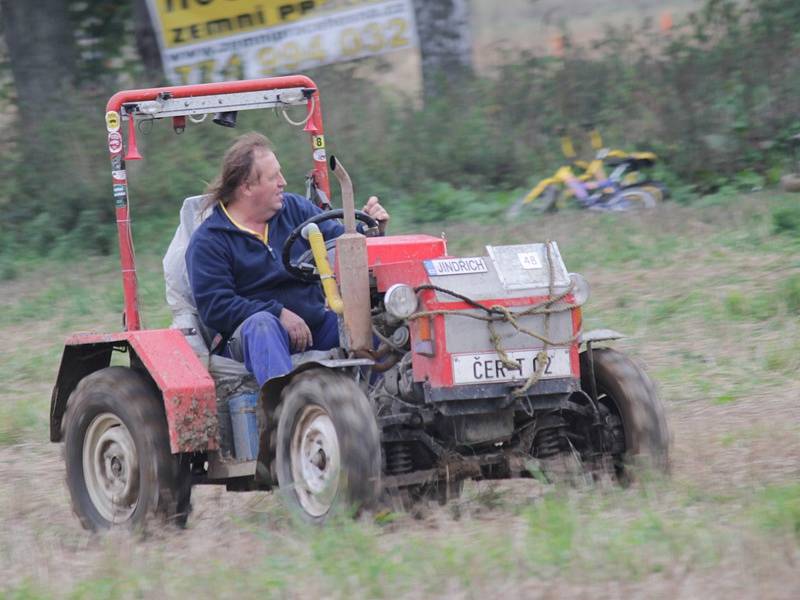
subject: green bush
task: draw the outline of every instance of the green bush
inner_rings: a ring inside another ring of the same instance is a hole
[[[789,234],[796,237],[800,237],[800,203],[793,203],[775,208],[772,212],[772,217],[773,231],[778,234]]]
[[[780,287],[780,297],[783,298],[789,312],[794,315],[800,315],[800,275],[794,274],[783,281]]]

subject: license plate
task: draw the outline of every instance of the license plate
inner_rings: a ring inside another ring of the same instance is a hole
[[[453,380],[455,384],[493,383],[528,379],[539,366],[538,356],[539,350],[513,350],[506,352],[510,359],[519,366],[515,369],[511,369],[501,361],[499,355],[493,352],[466,354],[456,354],[452,356]],[[547,359],[541,378],[571,377],[570,352],[569,348],[553,348],[547,350]]]
[[[437,259],[433,260],[424,260],[424,266],[429,276],[459,275],[481,273],[488,272],[488,268],[483,257],[469,257],[467,258]]]

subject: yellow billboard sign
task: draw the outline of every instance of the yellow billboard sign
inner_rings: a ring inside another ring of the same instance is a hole
[[[173,83],[182,84],[238,79],[256,78],[317,67],[327,64],[416,47],[417,41],[412,0],[302,0],[293,2],[285,0],[149,0],[151,16],[160,41],[163,62],[167,76]]]
[[[151,0],[151,5],[158,19],[161,38],[165,48],[175,48],[200,42],[216,40],[243,33],[289,23],[308,15],[326,4],[326,0],[303,0],[295,2],[284,0]]]

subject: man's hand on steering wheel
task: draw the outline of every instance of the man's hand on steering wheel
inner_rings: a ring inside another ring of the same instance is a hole
[[[386,228],[390,219],[389,213],[386,210],[380,203],[377,196],[371,196],[362,209],[365,213],[375,219],[378,223],[378,228],[381,235],[385,234]]]
[[[335,219],[341,219],[343,215],[343,209],[336,209],[317,214],[297,226],[289,235],[284,243],[281,253],[281,259],[286,270],[293,276],[301,280],[311,282],[319,282],[319,275],[315,271],[313,264],[309,264],[313,256],[310,248],[294,261],[291,257],[291,251],[294,244],[301,235],[302,230],[311,223],[319,224],[325,221]],[[355,214],[356,220],[360,221],[367,226],[366,235],[380,233],[381,222],[364,212],[356,209]],[[388,214],[375,198],[370,208],[385,218],[383,225],[388,221]],[[335,239],[326,240],[326,247],[331,248],[336,244]]]

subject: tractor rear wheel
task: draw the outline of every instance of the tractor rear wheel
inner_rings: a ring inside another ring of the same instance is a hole
[[[381,456],[380,435],[374,413],[366,396],[351,378],[328,370],[312,369],[296,376],[284,390],[277,434],[276,464],[279,487],[288,506],[305,521],[316,524],[322,523],[334,514],[346,510],[358,511],[374,505],[381,489]]]
[[[643,467],[662,472],[668,472],[669,433],[663,406],[654,384],[642,367],[624,354],[609,348],[597,348],[592,351],[598,400],[607,425],[617,430],[611,432],[613,438],[624,438],[624,451],[619,452],[612,457],[616,475],[623,484],[629,481],[634,474],[632,468]],[[588,352],[582,352],[581,357],[581,386],[588,394],[591,387]]]
[[[188,516],[191,482],[188,462],[171,453],[163,404],[157,391],[151,383],[130,368],[109,366],[82,379],[70,397],[65,418],[65,451],[67,484],[71,495],[73,509],[85,529],[98,530],[118,526],[138,528],[151,516],[183,526]]]

